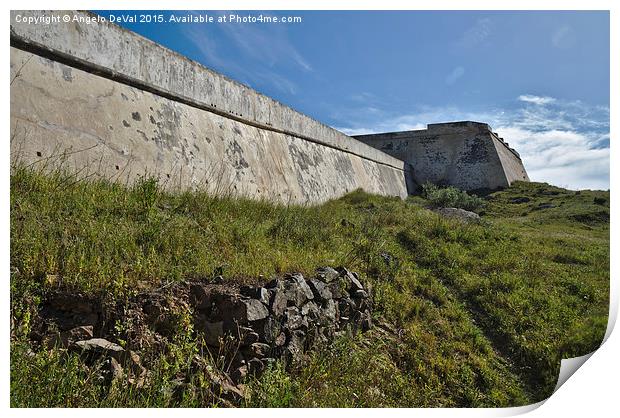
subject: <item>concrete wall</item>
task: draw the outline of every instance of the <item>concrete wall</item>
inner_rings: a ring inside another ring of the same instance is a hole
[[[355,136],[355,138],[410,164],[414,181],[419,184],[429,181],[438,184],[453,185],[465,190],[494,189],[508,186],[515,180],[529,180],[518,154],[492,132],[488,124],[472,122],[454,122],[441,124],[430,124],[426,130],[419,130]]]
[[[232,192],[251,197],[261,197],[296,203],[318,203],[358,188],[374,193],[405,197],[407,193],[407,167],[403,162],[341,133],[243,85],[214,72],[163,47],[108,22],[53,24],[44,27],[16,22],[16,17],[51,15],[59,12],[11,11],[11,156],[27,162],[59,163],[57,156],[64,153],[66,166],[129,183],[144,174],[159,176],[166,185],[182,188],[205,187],[217,193]],[[89,18],[89,13],[69,12],[73,15]]]

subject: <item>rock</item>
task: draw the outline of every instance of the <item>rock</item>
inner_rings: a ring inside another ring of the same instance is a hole
[[[349,284],[349,289],[348,289],[350,293],[353,293],[359,290],[364,290],[363,286],[359,280],[359,276],[355,273],[350,272],[346,268],[342,268],[341,275],[346,278]]]
[[[266,357],[269,355],[271,349],[270,345],[263,343],[254,343],[252,344],[251,344],[248,351],[250,352],[253,357],[261,358]]]
[[[265,318],[269,315],[269,311],[265,305],[258,300],[254,299],[249,299],[245,300],[241,299],[236,299],[231,303],[232,307],[231,311],[224,311],[226,315],[229,315],[229,318],[238,323],[243,324],[249,322],[257,321]]]
[[[306,336],[304,332],[300,330],[294,330],[291,334],[289,341],[284,353],[285,359],[287,364],[293,364],[299,361],[302,357],[304,351],[304,347]]]
[[[218,275],[213,278],[212,283],[217,284],[222,284],[224,283],[224,279],[222,275]]]
[[[126,367],[131,371],[128,381],[130,384],[134,385],[139,388],[144,386],[148,375],[147,369],[142,366],[140,356],[133,351],[129,350],[121,356],[122,360],[122,364]]]
[[[111,342],[102,338],[90,338],[92,339],[77,341],[71,346],[85,352],[89,352],[102,355],[111,356],[119,359],[120,353],[124,352],[124,349],[119,345]]]
[[[108,360],[110,361],[109,365],[111,374],[112,374],[112,380],[115,380],[122,379],[124,374],[122,366],[120,364],[115,358],[112,357]]]
[[[353,301],[348,298],[343,298],[338,301],[338,310],[340,314],[341,320],[345,317],[349,318],[353,312],[355,308]]]
[[[285,291],[281,290],[275,290],[271,299],[270,308],[272,313],[277,317],[281,317],[286,309],[288,301]]]
[[[339,299],[345,296],[345,295],[350,284],[343,280],[337,280],[328,284],[328,288],[330,292],[332,295],[333,299]]]
[[[352,296],[355,298],[360,299],[364,299],[368,298],[368,295],[366,291],[362,290],[357,290],[353,292]]]
[[[269,306],[270,296],[269,291],[265,288],[259,287],[242,286],[240,290],[241,294],[250,298],[259,300],[261,302],[265,305]]]
[[[333,296],[327,284],[321,280],[315,279],[308,280],[308,284],[311,289],[316,300],[323,302],[327,300],[332,299]]]
[[[551,203],[541,203],[534,209],[539,210],[554,208],[557,206]]]
[[[364,333],[365,332],[371,329],[372,325],[372,319],[370,315],[368,314],[364,314],[361,321],[361,329]]]
[[[269,290],[280,289],[282,286],[282,282],[280,279],[276,278],[274,278],[264,285],[265,288]]]
[[[433,210],[437,213],[444,217],[449,218],[456,219],[466,223],[476,223],[480,221],[479,215],[473,212],[464,210],[459,208],[440,208]]]
[[[209,364],[205,368],[205,375],[214,393],[218,396],[233,401],[238,401],[244,398],[244,392],[237,386],[233,382],[230,377],[225,374],[215,371]]]
[[[307,300],[312,300],[314,297],[313,293],[301,274],[298,273],[288,277],[284,282],[284,289],[288,300],[293,302],[296,306],[300,306],[304,304]]]
[[[323,267],[318,269],[317,270],[317,276],[322,279],[324,281],[328,283],[332,282],[338,278],[340,274],[338,271],[330,267]]]
[[[190,288],[190,296],[192,305],[196,307],[199,310],[206,310],[210,308],[212,302],[207,291],[204,286],[197,284],[193,284]]]
[[[256,322],[253,326],[254,331],[259,335],[259,341],[265,343],[272,344],[275,340],[275,339],[281,331],[281,327],[280,323],[276,319],[272,317],[268,317],[261,321]]]
[[[298,329],[302,327],[307,327],[308,325],[307,319],[303,317],[297,307],[293,306],[294,307],[288,307],[285,312],[285,325],[284,323],[285,328],[292,331]]]
[[[527,197],[517,197],[510,200],[511,203],[516,204],[526,203],[530,202],[531,199]]]
[[[336,323],[338,316],[338,306],[334,300],[328,300],[321,311],[321,321],[323,325],[327,325],[331,323]]]
[[[302,306],[301,310],[301,314],[306,317],[307,317],[312,320],[317,319],[319,316],[319,309],[315,302],[310,301],[308,302]]]

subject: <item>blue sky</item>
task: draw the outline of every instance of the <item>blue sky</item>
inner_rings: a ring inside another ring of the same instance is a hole
[[[608,12],[514,11],[405,11],[395,12],[357,11],[223,12],[191,12],[216,17],[230,15],[300,16],[302,23],[218,23],[192,24],[170,23],[159,24],[129,23],[121,25],[187,56],[348,134],[425,128],[427,123],[463,120],[487,122],[520,152],[531,179],[571,188],[609,188],[609,18]],[[157,12],[167,21],[170,14],[182,16],[190,12]],[[100,11],[103,16],[126,14],[118,11]]]

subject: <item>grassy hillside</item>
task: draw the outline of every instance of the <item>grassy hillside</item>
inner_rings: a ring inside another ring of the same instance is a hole
[[[322,265],[343,266],[360,272],[373,287],[374,315],[379,326],[361,336],[337,340],[329,349],[311,354],[304,367],[286,372],[277,365],[256,381],[249,381],[243,406],[512,406],[535,402],[548,396],[555,385],[560,358],[586,354],[598,347],[606,329],[609,287],[609,192],[591,191],[574,192],[539,183],[518,183],[506,190],[487,195],[480,224],[466,224],[437,215],[426,208],[430,202],[420,196],[403,200],[369,195],[359,191],[316,207],[288,207],[246,200],[213,197],[199,193],[166,194],[149,178],[132,188],[96,181],[78,181],[66,174],[44,175],[25,168],[15,168],[11,177],[11,405],[22,406],[205,406],[210,402],[200,395],[200,378],[180,397],[168,390],[178,373],[189,373],[191,360],[197,351],[191,327],[178,326],[178,334],[164,353],[141,353],[153,374],[150,385],[140,389],[118,390],[95,378],[96,370],[84,368],[77,357],[37,346],[29,337],[39,304],[49,292],[61,289],[120,300],[138,292],[160,288],[192,278],[209,278],[219,274],[235,282],[261,282],[276,274],[296,271],[309,274]]]

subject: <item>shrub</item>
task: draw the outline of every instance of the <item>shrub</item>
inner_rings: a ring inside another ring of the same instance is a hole
[[[444,208],[449,207],[459,208],[470,211],[476,211],[482,209],[486,202],[480,197],[468,195],[466,192],[452,186],[444,187],[443,188],[429,182],[427,182],[422,187],[422,194],[429,202],[431,206]]]

